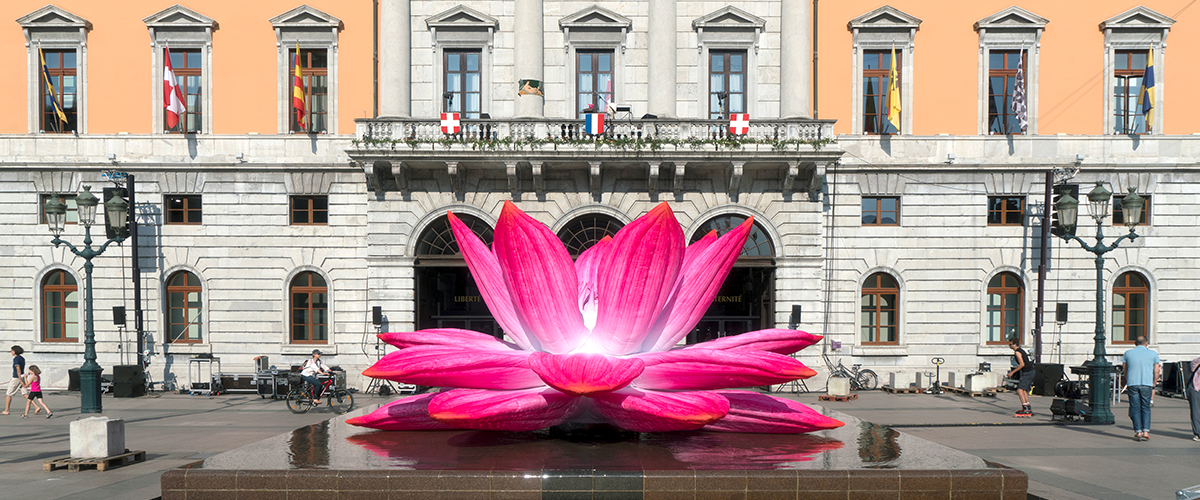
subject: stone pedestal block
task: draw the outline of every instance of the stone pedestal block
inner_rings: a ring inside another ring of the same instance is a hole
[[[831,377],[828,381],[828,385],[827,394],[831,396],[848,396],[850,392],[850,379],[843,377]]]
[[[922,390],[928,388],[930,380],[931,379],[923,374],[925,373],[919,372],[915,374],[915,388]]]
[[[908,389],[913,380],[912,379],[912,374],[901,372],[891,372],[889,378],[889,386],[895,389]]]
[[[964,387],[968,392],[982,392],[990,387],[988,385],[990,378],[985,374],[980,373],[978,374],[972,374],[965,376]]]
[[[951,387],[959,387],[958,383],[959,381],[959,377],[957,377],[955,372],[947,372],[946,376],[945,383]]]
[[[125,447],[125,428],[123,419],[112,419],[105,417],[92,417],[70,422],[70,446],[72,458],[104,458],[124,453]]]

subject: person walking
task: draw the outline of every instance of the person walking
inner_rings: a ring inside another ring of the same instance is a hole
[[[1149,439],[1149,432],[1151,421],[1151,415],[1150,398],[1161,372],[1161,360],[1156,352],[1147,347],[1148,342],[1144,336],[1138,336],[1135,342],[1136,346],[1126,351],[1123,356],[1123,365],[1130,404],[1130,415],[1135,433],[1134,440],[1139,441],[1145,441]]]
[[[4,411],[0,414],[9,416],[12,397],[19,393],[23,395],[27,394],[28,390],[22,382],[22,378],[25,372],[25,359],[21,356],[23,353],[23,348],[18,345],[13,345],[10,350],[13,357],[12,379],[8,385],[6,395],[6,401]]]
[[[1191,376],[1186,382],[1186,390],[1190,404],[1190,412],[1193,434],[1193,441],[1200,441],[1200,356],[1190,361],[1190,369]]]
[[[40,383],[40,369],[35,365],[30,365],[28,372],[24,378],[25,385],[29,390],[25,410],[21,418],[27,418],[31,404],[35,410],[36,415],[39,410],[38,405],[45,409],[47,414],[47,418],[51,418],[53,414],[44,401],[42,394]]]
[[[1023,407],[1015,413],[1013,417],[1032,417],[1033,414],[1029,400],[1029,392],[1032,386],[1035,373],[1034,367],[1027,352],[1020,347],[1019,340],[1015,337],[1010,337],[1009,342],[1009,346],[1014,352],[1014,356],[1016,363],[1012,369],[1007,375],[1007,378],[1017,378],[1018,382],[1017,393]]]

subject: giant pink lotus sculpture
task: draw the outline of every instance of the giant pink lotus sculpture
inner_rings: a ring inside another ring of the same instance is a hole
[[[754,392],[724,389],[784,383],[816,374],[790,355],[822,339],[798,330],[767,329],[679,348],[675,346],[701,319],[739,255],[752,226],[752,218],[720,237],[714,232],[685,247],[683,231],[665,202],[572,260],[562,243],[548,228],[505,201],[491,250],[452,214],[448,214],[452,230],[484,300],[512,343],[478,332],[455,329],[435,329],[379,335],[381,339],[399,348],[363,372],[367,376],[414,384],[455,389],[399,399],[367,415],[348,419],[349,424],[385,430],[469,429],[515,431],[535,430],[568,422],[606,422],[630,431],[650,432],[704,429],[731,432],[801,433],[843,426],[842,422],[826,417],[799,403]]]

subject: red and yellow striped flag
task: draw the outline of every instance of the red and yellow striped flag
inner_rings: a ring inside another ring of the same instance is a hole
[[[294,61],[293,96],[292,106],[300,130],[307,130],[306,123],[305,90],[301,70],[301,55],[298,41],[297,43]]]

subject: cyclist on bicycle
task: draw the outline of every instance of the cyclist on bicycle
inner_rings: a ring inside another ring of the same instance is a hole
[[[302,366],[301,376],[302,380],[310,386],[310,392],[313,396],[313,405],[320,405],[320,394],[315,394],[316,388],[320,388],[321,384],[315,375],[322,374],[331,374],[330,367],[320,360],[321,354],[321,350],[315,349],[312,352],[312,358],[304,362]]]

